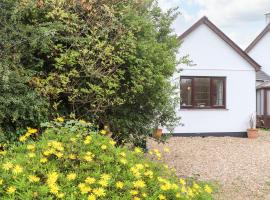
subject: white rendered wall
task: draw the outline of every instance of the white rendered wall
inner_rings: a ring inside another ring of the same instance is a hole
[[[180,104],[177,110],[178,117],[181,117],[181,122],[183,126],[179,125],[174,129],[174,133],[213,133],[236,132],[245,132],[249,126],[249,118],[256,110],[256,74],[254,68],[239,55],[226,43],[213,32],[206,25],[202,25],[185,38],[180,50],[179,56],[183,56],[189,54],[190,58],[196,66],[178,66],[184,70],[180,72],[181,76],[217,76],[226,77],[226,109],[206,109],[208,110],[196,109],[192,110],[188,109],[180,109]],[[176,75],[173,80],[178,82],[180,77]]]
[[[262,66],[262,70],[265,72],[269,75],[270,75],[270,30],[253,48],[249,53],[250,56],[257,62]]]

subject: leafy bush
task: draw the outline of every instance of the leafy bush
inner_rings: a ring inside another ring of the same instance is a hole
[[[74,121],[64,123],[61,117],[55,122],[44,125],[48,127],[41,136],[37,137],[38,129],[28,128],[27,134],[21,135],[20,140],[24,143],[18,146],[12,146],[6,151],[0,151],[0,199],[4,200],[11,199],[25,200],[30,199],[66,199],[70,200],[81,199],[86,199],[90,200],[101,199],[125,200],[132,199],[136,200],[143,199],[155,200],[174,199],[212,199],[211,195],[212,189],[207,185],[193,182],[188,182],[183,179],[178,180],[173,172],[160,163],[152,161],[149,156],[145,156],[141,149],[137,148],[132,151],[127,149],[127,147],[116,147],[114,141],[108,137],[104,136],[107,131],[94,132],[95,127],[92,125],[83,121],[78,122]],[[156,152],[159,158],[161,153]]]
[[[32,89],[28,85],[28,80],[27,76],[24,71],[17,69],[11,68],[7,66],[3,67],[0,62],[0,127],[0,143],[10,141],[14,141],[17,139],[18,135],[25,127],[30,125],[37,126],[42,122],[47,121],[48,109],[48,103],[42,98]]]
[[[173,89],[170,79],[178,63],[176,56],[180,43],[176,35],[172,33],[171,25],[176,15],[175,9],[164,12],[159,8],[157,2],[153,0],[140,1],[126,0],[101,0],[97,1],[73,0],[22,0],[2,0],[0,4],[0,57],[5,59],[8,64],[31,71],[29,84],[37,90],[40,95],[44,96],[50,105],[50,110],[49,114],[54,116],[74,114],[78,118],[92,120],[94,114],[99,124],[109,124],[119,141],[137,142],[148,136],[154,126],[163,125],[173,126],[177,120],[174,110],[176,102],[172,95]]]

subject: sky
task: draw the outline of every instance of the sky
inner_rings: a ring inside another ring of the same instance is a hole
[[[265,27],[266,23],[265,14],[270,12],[270,0],[158,0],[160,7],[164,10],[171,8],[178,7],[181,14],[176,20],[173,26],[175,32],[180,35],[187,29],[203,16],[206,16],[226,34],[235,42],[242,48],[245,49]]]

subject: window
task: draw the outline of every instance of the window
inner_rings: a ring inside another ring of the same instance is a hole
[[[181,107],[184,108],[225,108],[225,82],[226,78],[224,77],[181,77],[180,84],[181,96]]]
[[[257,115],[262,116],[260,115],[264,115],[264,90],[257,90],[256,94],[257,98],[256,96],[257,100]]]

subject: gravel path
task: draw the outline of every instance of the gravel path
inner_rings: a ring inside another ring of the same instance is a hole
[[[270,200],[270,132],[262,131],[260,137],[254,140],[243,138],[221,137],[205,137],[207,138],[196,137],[190,138],[176,137],[170,138],[167,144],[163,145],[149,140],[148,145],[150,149],[157,148],[161,150],[167,147],[171,150],[164,158],[166,163],[175,168],[179,176],[184,176],[193,177],[208,181],[215,182],[219,188],[219,193],[215,195],[218,200]]]

